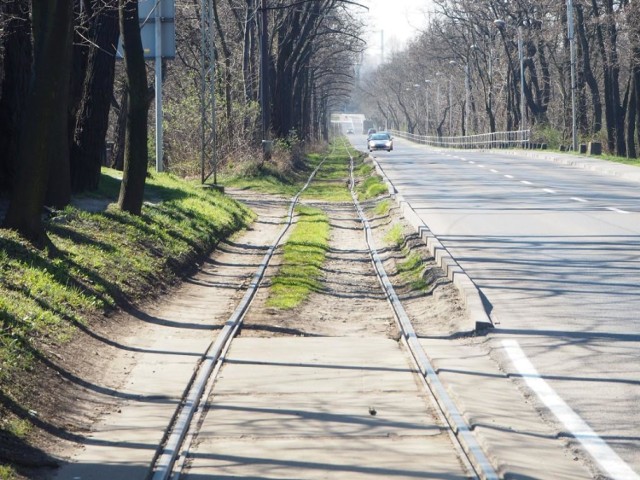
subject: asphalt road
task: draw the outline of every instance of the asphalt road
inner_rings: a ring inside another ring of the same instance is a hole
[[[551,408],[560,433],[580,437],[599,467],[612,478],[640,478],[640,459],[640,183],[524,155],[431,149],[396,138],[393,152],[374,152],[389,178],[480,289],[496,329],[490,336],[495,355],[504,371],[527,378],[535,392],[538,378],[544,379],[536,401]],[[362,151],[366,149],[365,135],[350,135],[351,142]],[[526,357],[518,358],[519,346]]]

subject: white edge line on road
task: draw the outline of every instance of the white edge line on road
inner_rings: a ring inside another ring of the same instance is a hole
[[[626,214],[630,213],[630,212],[616,208],[617,207],[605,207],[609,210],[618,213],[622,214]]]
[[[578,197],[571,197],[571,201],[572,200],[583,203],[587,203],[588,201],[588,200]]]
[[[640,476],[631,469],[611,448],[608,444],[595,433],[582,418],[577,415],[560,397],[539,374],[525,354],[516,340],[502,340],[502,344],[512,362],[527,384],[536,394],[541,401],[545,404],[576,439],[580,441],[583,446],[606,473],[616,480],[625,480],[640,479]]]

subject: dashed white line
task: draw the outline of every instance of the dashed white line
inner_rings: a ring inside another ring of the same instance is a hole
[[[469,160],[470,165],[471,164],[475,164],[475,162],[471,160]]]
[[[493,173],[498,173],[500,172],[494,169],[489,170]]]
[[[626,214],[630,213],[630,212],[614,207],[606,207],[606,209],[614,212],[622,214]]]
[[[504,177],[511,179],[515,178],[511,175],[505,174]]]
[[[578,197],[571,197],[571,201],[572,200],[583,203],[587,203],[588,201],[588,200]]]
[[[539,374],[525,354],[516,340],[503,340],[502,344],[516,368],[529,387],[535,392],[538,397],[556,416],[599,464],[607,474],[616,480],[639,480],[640,476],[633,471],[613,450],[610,446],[595,433],[583,419],[570,408]]]
[[[485,168],[485,166],[481,164],[476,165],[480,168]]]
[[[548,193],[552,193],[550,194],[556,193],[556,191],[552,189],[548,188],[545,188],[542,190]]]
[[[521,180],[520,183],[528,185],[532,185],[532,183],[528,181],[524,180]]]

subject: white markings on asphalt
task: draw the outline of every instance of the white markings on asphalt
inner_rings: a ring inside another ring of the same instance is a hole
[[[571,197],[571,201],[572,200],[583,203],[587,203],[588,201],[588,200],[578,197]]]
[[[480,168],[485,168],[485,166],[481,164],[476,165]]]
[[[620,209],[615,207],[606,207],[606,209],[614,212],[622,214],[626,214],[630,213],[630,212],[623,210]]]
[[[505,174],[504,177],[511,179],[515,178],[511,175]]]
[[[493,173],[498,173],[500,172],[494,169],[489,170]]]
[[[475,161],[469,160],[470,165],[471,164],[475,164]]]
[[[557,418],[582,445],[597,462],[603,470],[615,480],[640,480],[640,476],[633,471],[588,425],[588,424],[571,409],[539,374],[531,362],[526,356],[516,340],[503,340],[502,344],[514,365],[529,387],[535,392],[538,397],[554,414]]]
[[[556,191],[552,189],[548,188],[545,188],[542,190],[548,193],[552,193],[550,194],[556,193]]]
[[[530,185],[532,185],[532,183],[528,181],[524,180],[519,181],[523,184]]]

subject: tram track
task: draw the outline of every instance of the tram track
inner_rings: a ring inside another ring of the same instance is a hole
[[[165,436],[162,447],[155,457],[147,478],[155,480],[178,479],[192,440],[204,414],[204,399],[209,397],[217,374],[251,304],[274,254],[294,220],[294,211],[300,197],[311,183],[329,155],[327,155],[311,174],[306,184],[291,201],[285,225],[275,241],[268,249],[256,271],[243,298],[201,360],[183,399]],[[475,439],[469,427],[442,385],[419,341],[408,316],[386,273],[381,259],[374,244],[371,227],[355,193],[354,158],[346,146],[350,158],[349,175],[349,185],[354,205],[363,228],[373,267],[379,283],[392,309],[401,334],[401,342],[409,353],[429,395],[433,397],[435,405],[439,407],[438,416],[445,422],[456,450],[472,476],[484,479],[496,479],[498,476]]]

